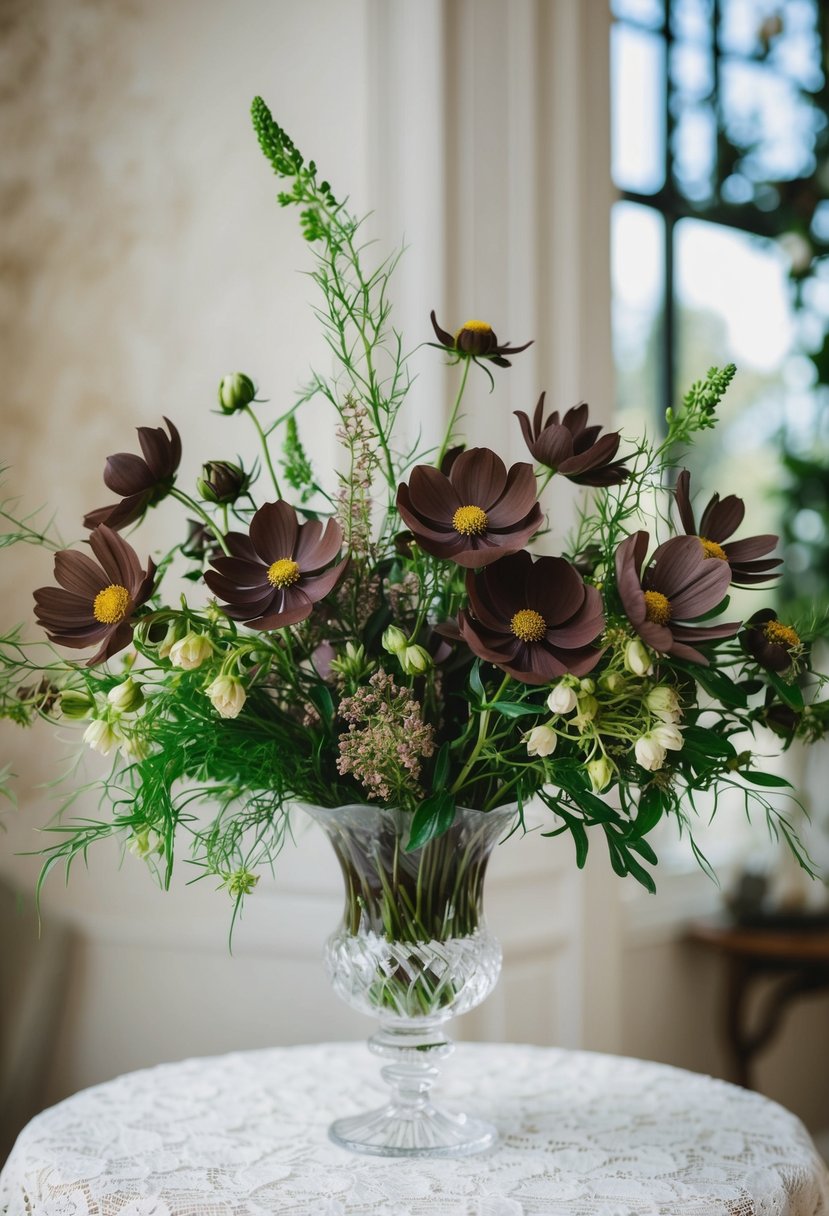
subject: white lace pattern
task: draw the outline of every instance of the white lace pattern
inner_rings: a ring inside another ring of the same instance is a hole
[[[463,1160],[403,1160],[353,1156],[328,1142],[326,1128],[331,1119],[381,1104],[385,1096],[377,1064],[361,1043],[277,1049],[160,1066],[87,1090],[38,1116],[23,1132],[0,1178],[0,1213],[11,1216],[428,1216],[815,1216],[829,1213],[829,1175],[800,1122],[783,1108],[755,1094],[709,1078],[650,1063],[586,1053],[523,1046],[462,1044],[445,1066],[442,1093],[446,1106],[464,1108],[495,1122],[502,1136],[497,1149]]]

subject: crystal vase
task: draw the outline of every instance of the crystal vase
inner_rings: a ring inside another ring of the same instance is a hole
[[[380,1109],[337,1120],[328,1131],[333,1141],[353,1151],[386,1156],[463,1156],[485,1150],[496,1141],[494,1127],[468,1114],[446,1112],[433,1103],[430,1093],[441,1063],[454,1049],[444,1027],[448,1020],[477,1006],[494,989],[501,967],[501,946],[484,924],[483,887],[489,855],[516,819],[515,805],[484,813],[459,807],[453,825],[443,835],[407,852],[412,816],[399,810],[354,805],[331,809],[306,807],[329,836],[346,882],[343,920],[324,948],[326,969],[336,993],[351,1007],[379,1018],[379,1030],[369,1040],[369,1049],[383,1059],[382,1075],[392,1089],[388,1103]]]

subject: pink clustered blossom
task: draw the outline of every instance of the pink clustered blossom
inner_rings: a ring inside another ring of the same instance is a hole
[[[408,689],[398,686],[387,672],[378,669],[370,678],[368,684],[340,702],[339,715],[350,725],[339,741],[338,772],[343,775],[351,774],[367,791],[372,799],[388,803],[402,793],[419,793],[418,783],[423,759],[432,755],[435,748],[433,727],[423,721],[421,706]]]

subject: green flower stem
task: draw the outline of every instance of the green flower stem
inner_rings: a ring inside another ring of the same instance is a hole
[[[474,766],[478,756],[486,740],[488,726],[491,714],[490,709],[485,709],[479,714],[478,737],[468,759],[451,789],[451,794],[457,794],[463,786],[468,775]],[[506,674],[493,699],[496,703],[500,698],[509,682],[510,676]]]
[[[254,425],[258,433],[263,451],[266,464],[268,468],[278,500],[283,498],[282,494],[276,473],[271,458],[267,437],[257,417],[248,403],[244,408]]]
[[[217,540],[224,554],[230,556],[224,535],[206,511],[192,498],[176,487],[170,489],[170,495],[196,513],[209,528]]]
[[[451,442],[460,405],[465,389],[472,360],[466,357],[463,361],[464,367],[460,383],[444,438],[435,461],[435,467],[439,468],[445,456]]]

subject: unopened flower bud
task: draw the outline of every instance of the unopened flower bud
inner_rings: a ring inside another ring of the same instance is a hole
[[[677,721],[682,715],[679,699],[675,691],[667,685],[657,685],[646,695],[645,702],[647,708],[657,717],[668,723]]]
[[[567,684],[559,683],[552,690],[547,698],[547,706],[552,713],[562,715],[570,713],[577,705],[577,698],[575,690]]]
[[[682,733],[676,725],[666,723],[656,727],[650,732],[652,738],[662,747],[668,750],[681,750],[684,745],[684,739]]]
[[[384,650],[391,654],[399,654],[407,648],[408,644],[408,638],[405,632],[397,626],[391,625],[386,628],[382,636],[381,643]]]
[[[553,729],[545,725],[535,727],[526,734],[525,739],[528,755],[533,756],[548,756],[554,752],[557,744],[557,735]]]
[[[577,712],[574,721],[577,727],[581,729],[586,725],[594,720],[599,708],[598,700],[590,693],[578,696],[577,701]]]
[[[606,672],[599,677],[598,683],[600,688],[604,691],[612,693],[616,693],[622,690],[625,684],[625,679],[620,672]]]
[[[579,686],[581,692],[587,694],[593,694],[596,690],[596,686],[595,681],[590,678],[580,679]]]
[[[132,677],[129,678],[112,688],[107,695],[107,701],[116,709],[122,712],[131,712],[136,710],[144,704],[145,699],[142,690]]]
[[[652,662],[648,650],[641,641],[634,639],[627,644],[624,656],[624,664],[627,670],[638,676],[649,675],[652,670]]]
[[[139,761],[145,759],[150,753],[150,748],[149,744],[145,739],[135,736],[126,736],[119,741],[119,748],[122,754],[127,758],[134,761]]]
[[[172,646],[169,655],[170,660],[173,665],[184,670],[194,670],[213,655],[213,645],[208,637],[191,631]]]
[[[417,676],[422,675],[432,667],[432,659],[427,650],[422,645],[412,645],[406,647],[402,654],[398,652],[397,656],[404,674]]]
[[[248,489],[250,479],[241,466],[227,461],[211,461],[203,464],[201,476],[196,480],[199,493],[204,500],[216,504],[232,504]]]
[[[218,392],[218,400],[223,412],[231,414],[246,407],[255,398],[256,390],[252,381],[247,375],[238,372],[226,375],[220,381]]]
[[[650,735],[644,735],[636,740],[634,749],[636,760],[644,768],[649,771],[657,771],[663,767],[666,757],[666,748],[661,745]]]
[[[259,876],[242,867],[228,875],[223,884],[231,896],[235,898],[252,893],[259,880]]]
[[[122,741],[122,736],[111,723],[103,719],[96,719],[91,722],[84,733],[83,740],[94,750],[105,756],[109,755]]]
[[[603,755],[587,763],[586,769],[591,783],[592,792],[597,794],[603,792],[614,778],[614,769],[612,763]]]
[[[182,626],[178,620],[172,619],[169,623],[164,638],[159,642],[157,650],[159,658],[168,658],[174,644],[182,637]]]
[[[228,719],[236,718],[244,705],[246,698],[246,694],[242,681],[235,677],[228,675],[219,675],[203,690],[221,717]]]
[[[94,700],[91,695],[84,691],[74,690],[63,690],[60,695],[60,711],[68,719],[82,720],[90,716],[94,709]]]

